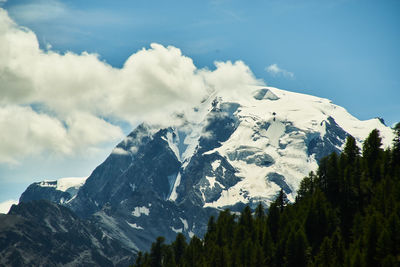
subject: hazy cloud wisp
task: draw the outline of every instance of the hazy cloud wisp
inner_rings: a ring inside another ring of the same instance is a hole
[[[10,211],[9,210],[13,204],[18,204],[18,200],[16,200],[10,199],[12,200],[8,200],[0,203],[0,213],[2,213],[6,214]]]
[[[276,64],[272,64],[265,68],[265,69],[267,72],[273,76],[279,76],[279,75],[283,76],[287,78],[294,78],[294,73],[293,73],[281,68]]]

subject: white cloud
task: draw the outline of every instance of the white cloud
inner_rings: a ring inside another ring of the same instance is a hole
[[[294,74],[293,73],[281,68],[276,64],[272,64],[267,67],[266,68],[265,70],[273,76],[277,76],[281,75],[288,78],[294,78]]]
[[[249,68],[242,62],[215,62],[215,70],[197,69],[191,58],[184,56],[178,48],[153,44],[147,49],[143,48],[129,57],[122,68],[115,68],[100,60],[97,54],[83,53],[79,55],[71,52],[60,54],[49,49],[45,51],[40,49],[36,35],[28,29],[19,26],[11,20],[6,11],[0,8],[0,130],[0,163],[18,163],[22,158],[43,153],[55,153],[59,155],[72,155],[93,149],[104,143],[116,141],[122,137],[122,131],[112,121],[125,121],[134,124],[143,119],[166,121],[166,114],[191,106],[199,101],[213,90],[230,90],[237,93],[251,85],[263,83],[256,79]]]
[[[9,210],[13,204],[18,204],[18,200],[16,200],[10,199],[12,200],[8,200],[0,203],[0,213],[2,213],[6,214],[10,211]]]
[[[90,114],[84,113],[72,113],[67,116],[65,121],[60,121],[60,119],[41,113],[37,113],[29,107],[24,107],[16,105],[8,105],[4,106],[0,106],[0,138],[0,163],[6,163],[17,164],[19,159],[26,156],[39,154],[43,152],[70,155],[77,153],[84,152],[88,149],[93,148],[100,144],[120,139],[123,135],[120,128],[109,123]]]

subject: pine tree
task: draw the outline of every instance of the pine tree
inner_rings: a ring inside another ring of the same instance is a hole
[[[137,256],[135,264],[136,267],[143,267],[144,265],[144,257],[142,252],[140,251]]]
[[[267,266],[272,266],[274,259],[275,250],[273,241],[272,237],[270,233],[269,227],[265,227],[264,231],[263,240],[262,245],[263,243],[263,253],[265,258],[265,262]]]
[[[277,242],[279,229],[280,213],[279,208],[278,208],[276,203],[272,203],[270,206],[268,213],[267,221],[267,225],[270,233],[275,244]]]
[[[377,256],[377,244],[379,235],[378,220],[378,216],[374,213],[370,218],[367,225],[366,234],[364,237],[364,242],[366,249],[366,256],[365,260],[366,262],[366,266],[371,267],[375,267],[378,265]]]
[[[330,227],[328,217],[329,209],[327,201],[323,193],[317,190],[312,200],[312,202],[307,214],[305,222],[305,228],[310,244],[312,247],[315,253],[322,242],[325,236],[329,235]]]
[[[183,265],[181,263],[187,245],[185,237],[182,233],[178,233],[176,239],[172,244],[173,251],[174,255],[174,260],[177,265],[179,266]]]
[[[362,267],[366,266],[365,263],[365,259],[364,261],[365,256],[357,249],[352,255],[353,255],[351,262],[351,267]]]
[[[327,267],[332,266],[333,252],[332,247],[332,243],[329,237],[325,237],[320,247],[318,255],[316,256],[315,263],[316,266]]]
[[[260,202],[255,211],[255,229],[257,241],[260,244],[262,244],[263,240],[264,232],[265,216],[264,209],[263,205]]]
[[[287,262],[286,266],[291,267],[306,267],[307,265],[307,242],[306,237],[302,229],[301,229],[296,232],[296,233],[292,231],[286,244],[286,262]]]
[[[300,184],[298,192],[297,191],[296,201],[298,201],[313,193],[315,193],[314,192],[316,188],[316,184],[317,176],[311,171],[307,177],[303,178]]]
[[[216,225],[214,216],[211,216],[209,219],[207,227],[207,231],[204,238],[206,244],[208,244],[216,241]]]
[[[390,255],[391,249],[391,240],[388,231],[384,228],[381,232],[378,239],[377,244],[377,252],[376,259],[378,262],[382,262],[387,255]]]
[[[255,209],[255,213],[256,219],[261,220],[263,219],[265,214],[264,212],[264,208],[262,204],[260,202],[257,206],[256,211]]]
[[[203,252],[204,250],[202,242],[198,237],[194,236],[193,236],[190,242],[185,251],[184,258],[184,265],[187,266],[192,266],[194,267],[199,266],[199,267],[203,265]]]
[[[275,201],[275,204],[276,202],[278,209],[281,211],[279,212],[283,212],[284,207],[288,204],[289,201],[288,200],[286,195],[283,190],[284,189],[281,189]]]
[[[332,236],[331,241],[333,256],[332,260],[333,266],[342,266],[344,265],[345,255],[345,246],[341,232],[339,229],[336,229],[336,230]]]
[[[158,237],[155,243],[152,244],[150,255],[150,263],[152,267],[161,267],[163,266],[164,252],[164,244],[165,238],[163,237]]]
[[[332,202],[335,207],[337,205],[339,200],[340,200],[340,196],[338,197],[339,196],[341,192],[340,187],[342,178],[339,173],[338,157],[336,153],[333,153],[329,156],[327,164],[326,183],[327,188],[324,192],[326,193],[326,197]]]
[[[242,212],[239,219],[239,224],[247,228],[245,229],[252,229],[253,227],[253,220],[250,207],[248,206],[246,206]]]
[[[363,155],[365,163],[365,167],[368,171],[367,172],[370,178],[372,178],[373,182],[379,181],[381,177],[380,176],[379,162],[378,161],[380,158],[383,151],[381,148],[382,144],[382,140],[380,136],[379,131],[375,128],[369,135],[366,139],[363,144]]]
[[[394,128],[394,132],[395,136],[393,140],[393,147],[392,151],[393,163],[394,163],[398,165],[400,164],[400,122],[396,124]]]
[[[387,228],[391,241],[390,239],[391,250],[391,254],[395,255],[399,255],[400,253],[400,220],[396,212],[393,212],[390,216],[387,223]]]
[[[350,135],[348,135],[346,139],[345,147],[344,147],[342,155],[346,157],[346,162],[347,164],[351,164],[355,162],[355,161],[359,155],[360,151],[359,147],[357,145],[356,141],[354,137]]]
[[[169,267],[173,267],[177,266],[177,263],[175,261],[174,253],[172,247],[170,246],[164,245],[163,249],[163,253],[162,266]]]
[[[394,128],[394,132],[395,136],[393,140],[393,145],[391,157],[391,176],[395,179],[400,180],[400,122],[396,124]]]

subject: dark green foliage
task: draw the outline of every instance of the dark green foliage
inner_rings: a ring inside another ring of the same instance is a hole
[[[319,168],[316,174],[312,172],[302,180],[295,203],[289,203],[282,189],[266,213],[261,204],[253,211],[247,206],[238,217],[227,210],[220,212],[218,219],[210,217],[207,232],[202,240],[194,236],[187,245],[184,235],[178,234],[172,245],[164,245],[164,238],[159,238],[152,246],[150,254],[138,254],[136,266],[269,266],[274,267],[285,266],[321,266],[325,267],[348,266],[400,266],[400,123],[395,128],[395,137],[392,149],[384,151],[381,147],[381,139],[377,130],[372,131],[364,143],[361,154],[354,137],[348,136],[342,155],[333,154],[321,160]]]
[[[180,265],[181,261],[182,261],[185,250],[187,246],[186,239],[185,241],[185,236],[181,233],[179,233],[176,238],[176,240],[172,243],[172,247],[174,256],[175,263],[178,265]]]
[[[307,250],[308,246],[306,237],[303,230],[299,229],[296,233],[292,232],[289,236],[289,238],[286,245],[286,266],[291,267],[306,267],[307,265]]]
[[[164,244],[165,238],[163,237],[158,237],[155,243],[152,244],[150,256],[150,260],[151,266],[156,267],[162,266],[163,265],[163,261],[165,257]]]

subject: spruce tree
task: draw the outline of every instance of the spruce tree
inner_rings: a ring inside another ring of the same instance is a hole
[[[176,239],[172,244],[172,245],[174,256],[175,263],[179,266],[181,266],[182,259],[187,245],[185,238],[185,237],[182,233],[178,233]]]
[[[155,243],[152,244],[150,255],[150,263],[152,267],[161,267],[163,266],[164,252],[164,244],[165,238],[163,237],[158,237]]]
[[[369,178],[371,178],[373,182],[379,181],[381,177],[380,178],[379,160],[383,151],[381,148],[382,144],[382,140],[378,130],[374,129],[369,135],[364,142],[362,151],[365,165]]]
[[[358,146],[354,137],[350,135],[347,135],[345,146],[342,153],[346,158],[346,162],[347,164],[351,164],[355,162],[356,158],[359,156],[360,150]]]

